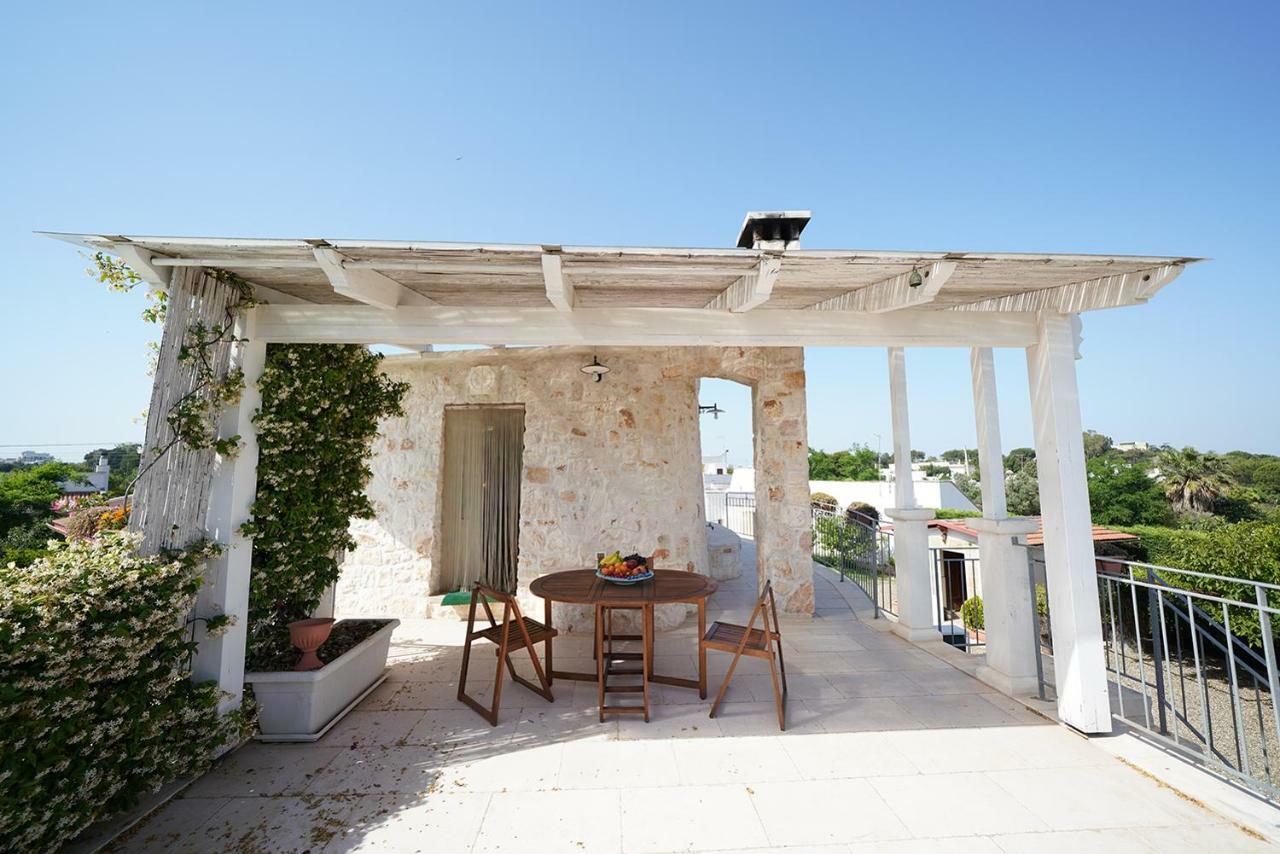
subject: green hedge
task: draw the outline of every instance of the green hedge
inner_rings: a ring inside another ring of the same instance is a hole
[[[219,717],[217,684],[190,682],[187,671],[191,651],[190,628],[182,619],[194,606],[209,549],[201,547],[178,557],[137,557],[135,535],[111,532],[94,539],[58,545],[27,568],[0,567],[0,839],[5,850],[53,850],[95,820],[132,805],[141,794],[202,768],[215,749],[244,732],[245,716]]]
[[[1157,565],[1276,584],[1280,582],[1280,525],[1264,522],[1242,522],[1201,530],[1144,526],[1121,529],[1141,537],[1135,551],[1138,558]],[[1198,591],[1250,603],[1256,601],[1252,586],[1174,573],[1161,573],[1167,582]],[[1262,634],[1256,610],[1231,609],[1232,631],[1255,646],[1261,645]],[[1211,603],[1198,603],[1215,619],[1222,620],[1221,606]],[[1269,601],[1273,607],[1280,606],[1280,596],[1273,594]],[[1273,630],[1280,631],[1280,620],[1273,619]]]

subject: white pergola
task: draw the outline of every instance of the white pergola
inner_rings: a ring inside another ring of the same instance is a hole
[[[261,303],[243,318],[233,360],[245,372],[246,390],[237,409],[225,415],[227,431],[241,434],[242,453],[215,468],[206,528],[208,536],[226,547],[207,586],[204,603],[240,618],[235,630],[201,645],[196,675],[217,679],[238,704],[242,688],[251,544],[238,535],[255,492],[257,448],[251,416],[261,402],[254,386],[270,342],[390,344],[425,350],[436,344],[531,345],[697,345],[886,347],[888,352],[898,507],[893,509],[899,594],[898,632],[917,642],[937,637],[931,611],[927,524],[934,511],[918,507],[912,486],[905,347],[970,348],[984,518],[978,521],[988,652],[982,678],[1009,693],[1035,690],[1033,608],[1024,559],[1013,542],[1032,527],[1006,513],[993,348],[1026,350],[1035,433],[1060,717],[1084,733],[1109,732],[1111,726],[1075,365],[1081,312],[1144,303],[1198,258],[1136,256],[799,249],[796,239],[808,216],[804,211],[748,215],[738,249],[506,245],[322,239],[253,239],[57,234],[53,237],[118,256],[156,288],[167,288],[176,268],[217,268],[251,282]]]

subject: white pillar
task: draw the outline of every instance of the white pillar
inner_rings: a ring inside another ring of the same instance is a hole
[[[1027,350],[1045,549],[1046,572],[1054,649],[1054,666],[1060,719],[1085,733],[1109,733],[1112,727],[1098,594],[1075,364],[1076,318],[1044,311],[1038,318],[1038,342]]]
[[[196,617],[225,614],[233,618],[229,630],[214,638],[205,637],[202,624],[197,624],[196,637],[199,644],[193,663],[193,678],[200,681],[216,679],[223,694],[219,709],[226,711],[240,707],[243,691],[252,549],[252,541],[240,535],[240,527],[249,517],[256,490],[258,447],[253,417],[262,400],[257,384],[264,366],[266,343],[254,340],[253,310],[248,310],[236,325],[236,338],[251,339],[232,346],[231,368],[243,371],[244,389],[238,404],[223,411],[219,424],[219,436],[240,435],[240,451],[232,458],[216,457],[206,520],[206,538],[222,547],[221,554],[209,562],[206,579],[196,604]]]
[[[903,347],[888,348],[895,479],[895,507],[886,509],[886,515],[894,522],[894,553],[898,607],[898,621],[894,628],[897,633],[913,641],[939,640],[933,613],[931,564],[929,558],[927,520],[934,518],[934,510],[920,508],[915,500],[912,475],[905,353]]]
[[[1015,544],[1014,537],[1031,533],[1037,527],[1032,520],[1007,517],[1003,461],[993,351],[989,348],[973,348],[971,352],[971,367],[978,448],[983,517],[970,522],[978,534],[986,648],[985,662],[977,670],[978,677],[1008,694],[1028,693],[1037,690],[1034,613],[1026,550]]]

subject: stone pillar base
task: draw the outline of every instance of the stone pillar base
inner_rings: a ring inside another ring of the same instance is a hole
[[[979,680],[1005,694],[1016,697],[1037,694],[1038,690],[1037,678],[1033,675],[1028,677],[1011,677],[984,664],[978,666],[974,674]]]
[[[936,626],[928,626],[920,627],[907,625],[901,622],[892,623],[892,632],[897,635],[913,643],[921,643],[935,640],[941,642],[942,638]]]
[[[930,560],[927,522],[934,517],[934,509],[911,507],[907,508],[886,508],[885,515],[894,522],[894,557],[897,580],[898,615],[897,633],[908,630],[913,634],[904,636],[914,641],[928,639],[937,634],[933,597],[933,566]]]

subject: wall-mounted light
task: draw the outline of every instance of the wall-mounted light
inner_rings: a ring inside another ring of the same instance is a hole
[[[717,404],[714,403],[710,405],[699,405],[699,414],[713,414],[713,419],[718,420],[718,415],[724,413],[723,409],[719,408]]]
[[[913,266],[911,273],[908,280],[909,287],[914,288],[920,287],[923,283],[923,279],[917,267]]]
[[[591,363],[581,368],[581,372],[593,376],[595,382],[599,382],[603,380],[604,375],[610,371],[610,368],[600,363],[597,358],[593,353],[593,359]]]

